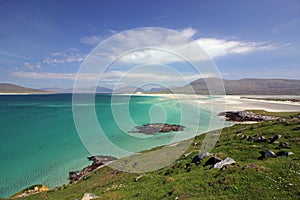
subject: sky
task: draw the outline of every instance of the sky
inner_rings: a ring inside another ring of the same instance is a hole
[[[215,0],[175,1],[167,0],[137,1],[129,0],[121,1],[109,0],[93,1],[73,0],[69,1],[63,0],[0,0],[0,82],[12,83],[32,88],[56,87],[69,88],[73,86],[76,75],[89,54],[103,42],[117,34],[134,29],[146,27],[158,27],[174,30],[190,38],[205,51],[215,64],[222,78],[229,79],[252,78],[277,78],[300,79],[300,0],[277,0],[227,1]],[[99,86],[114,87],[115,82],[122,78],[129,71],[124,65],[135,67],[137,63],[146,65],[148,61],[163,59],[162,65],[169,65],[188,80],[194,80],[198,78],[197,73],[190,68],[176,60],[168,60],[166,56],[157,52],[145,51],[124,57],[105,75],[106,81]],[[176,86],[184,83],[174,78],[173,74],[168,76],[168,72],[162,74],[157,67],[148,65],[147,70],[131,71],[129,78],[134,80],[147,81],[147,77],[153,81],[168,80],[165,84]],[[168,44],[164,41],[160,41],[156,33],[151,35],[147,28],[139,30],[137,37],[141,37],[135,43],[152,42]],[[119,43],[114,43],[107,52],[121,47]],[[146,63],[140,63],[135,59],[142,59]]]

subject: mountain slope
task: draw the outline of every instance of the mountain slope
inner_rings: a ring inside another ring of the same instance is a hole
[[[43,93],[49,93],[49,92],[42,90],[40,90],[29,88],[24,87],[12,84],[6,83],[0,83],[0,93],[21,93],[19,94],[24,93],[34,93],[38,94]]]
[[[182,87],[172,88],[173,92],[178,93],[193,93],[193,89],[196,94],[222,94],[222,88],[218,88],[218,83],[222,84],[222,80],[223,82],[226,94],[237,95],[300,95],[300,80],[278,79],[250,79],[228,80],[224,80],[216,78],[207,78],[205,79],[199,79],[194,81],[189,84]],[[209,91],[207,87],[207,83],[211,87]],[[164,92],[169,92],[165,90]]]

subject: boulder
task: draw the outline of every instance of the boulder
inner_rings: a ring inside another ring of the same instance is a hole
[[[261,115],[258,115],[252,112],[246,111],[227,111],[229,112],[225,112],[219,113],[219,116],[224,116],[227,121],[245,122],[246,121],[258,121],[273,120],[280,119],[277,117]]]
[[[274,135],[273,138],[271,138],[269,143],[272,144],[280,138],[281,138],[281,135]]]
[[[261,153],[260,151],[261,157],[258,158],[260,159],[266,159],[272,157],[276,157],[276,155],[273,151],[269,150],[265,151],[261,151]]]
[[[247,135],[242,135],[241,140],[242,140],[246,139],[247,141],[248,137]]]
[[[81,200],[90,200],[99,198],[100,197],[96,195],[91,193],[85,193],[83,197],[82,196]]]
[[[194,156],[191,162],[192,163],[197,163],[197,164],[201,162],[202,159],[201,159],[199,155],[195,155],[197,156]]]
[[[266,142],[268,140],[263,136],[258,136],[256,140],[254,141],[259,142]]]
[[[295,154],[292,152],[280,151],[275,155],[280,156],[290,156]]]
[[[228,157],[227,158],[221,161],[214,164],[213,167],[213,168],[222,169],[225,167],[236,163],[232,158]]]
[[[214,154],[207,152],[203,152],[205,153],[201,153],[199,156],[199,157],[201,160],[205,158],[213,155]]]
[[[287,142],[280,142],[279,145],[280,148],[287,148],[289,145],[289,143]]]
[[[221,161],[221,159],[215,156],[210,158],[205,162],[204,166],[213,165]]]

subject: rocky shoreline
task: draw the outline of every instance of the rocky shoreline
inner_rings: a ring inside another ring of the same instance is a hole
[[[254,121],[259,122],[257,121],[275,120],[279,119],[279,117],[270,116],[262,115],[258,115],[252,112],[248,111],[228,111],[226,112],[222,112],[217,115],[225,117],[226,121],[241,122],[245,122]]]
[[[78,181],[81,179],[86,179],[90,177],[90,172],[91,172],[99,168],[100,167],[105,165],[113,161],[118,159],[112,156],[91,156],[86,158],[89,160],[94,162],[92,164],[87,166],[88,167],[84,167],[82,170],[74,171],[69,172],[69,179],[70,183],[73,183]]]

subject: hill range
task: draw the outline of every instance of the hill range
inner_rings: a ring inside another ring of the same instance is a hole
[[[226,95],[300,95],[300,80],[284,79],[257,79],[251,78],[235,80],[230,80],[214,78],[206,78],[204,79],[198,79],[184,86],[180,87],[176,87],[169,89],[152,89],[148,91],[144,90],[141,88],[136,88],[135,92],[144,93],[158,93],[165,94],[169,93],[188,94],[212,94],[210,95],[224,94],[224,90],[221,88],[224,88],[226,92]],[[65,89],[61,88],[46,88],[36,89],[28,88],[12,84],[4,83],[0,83],[0,93],[30,93],[34,94],[41,93],[39,94],[48,93],[72,93],[72,88]],[[103,87],[97,87],[96,93],[111,93],[114,91],[112,89]],[[115,93],[126,93],[130,91],[133,91],[132,86],[126,86],[128,87],[121,88],[115,91]],[[84,94],[84,92],[95,91],[90,88],[81,88],[81,90]]]

